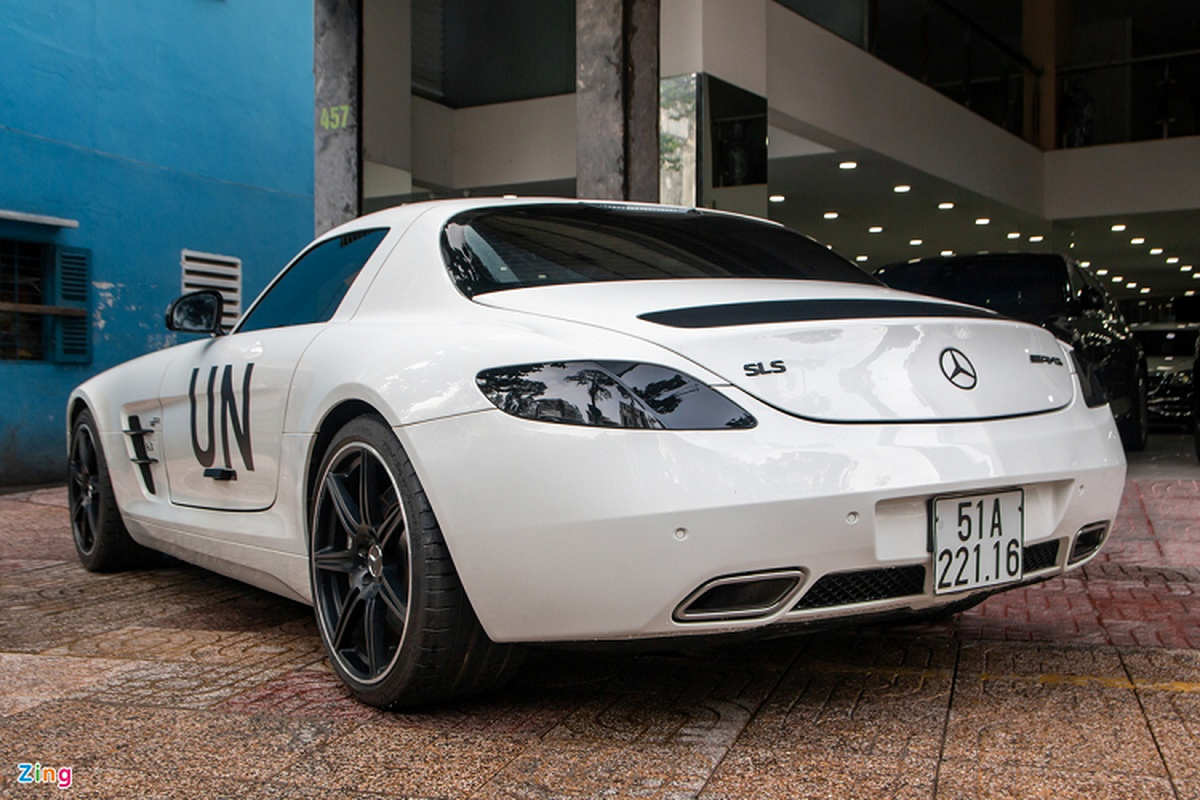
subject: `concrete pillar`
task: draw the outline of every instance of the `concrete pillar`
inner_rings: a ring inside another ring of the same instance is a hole
[[[360,206],[361,138],[360,118],[361,30],[361,0],[314,0],[314,76],[315,98],[314,188],[314,227],[317,235],[358,215]]]
[[[658,103],[659,0],[576,0],[576,117],[577,121],[576,162],[577,196],[587,198],[657,201],[659,184]]]

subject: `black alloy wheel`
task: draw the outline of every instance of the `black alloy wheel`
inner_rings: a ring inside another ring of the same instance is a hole
[[[381,455],[365,441],[343,445],[324,472],[317,502],[312,547],[313,579],[321,622],[332,656],[354,680],[365,685],[375,684],[387,675],[395,663],[408,619],[411,578],[407,526],[398,486]]]
[[[74,545],[81,564],[90,571],[109,572],[148,566],[157,561],[158,553],[136,543],[129,535],[123,523],[114,496],[109,474],[91,411],[84,410],[78,416],[72,428],[69,452],[68,501]]]
[[[348,423],[333,439],[318,473],[310,525],[310,566],[313,600],[320,634],[335,671],[356,697],[369,704],[384,707],[426,704],[479,693],[507,681],[520,662],[518,649],[493,644],[483,631],[465,595],[438,526],[410,460],[386,423],[375,417],[361,417]]]
[[[96,447],[90,426],[82,426],[77,429],[73,438],[70,461],[70,481],[68,489],[69,507],[71,511],[72,528],[76,546],[81,555],[90,555],[95,551],[97,534],[100,524],[100,503],[98,495],[100,491],[100,478]]]

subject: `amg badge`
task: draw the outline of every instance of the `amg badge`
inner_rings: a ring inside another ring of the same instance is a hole
[[[1060,357],[1037,354],[1030,354],[1029,357],[1030,362],[1034,364],[1046,364],[1060,366],[1064,366],[1064,362]]]

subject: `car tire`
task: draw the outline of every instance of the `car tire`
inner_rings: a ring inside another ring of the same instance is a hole
[[[158,553],[135,542],[125,527],[116,503],[107,466],[95,421],[90,411],[83,410],[72,425],[69,453],[68,501],[74,545],[79,559],[87,570],[95,572],[112,572],[151,566],[159,557]]]
[[[385,708],[422,705],[469,697],[499,687],[515,673],[524,653],[516,646],[495,644],[487,637],[468,600],[432,510],[411,461],[389,427],[378,417],[364,416],[349,422],[335,435],[323,458],[314,487],[310,527],[309,561],[314,608],[320,634],[333,668],[355,697],[368,704]]]
[[[1149,418],[1147,388],[1147,379],[1144,365],[1139,365],[1137,372],[1137,379],[1134,386],[1133,407],[1119,426],[1119,431],[1124,449],[1128,452],[1140,452],[1145,450],[1148,442],[1149,428]]]

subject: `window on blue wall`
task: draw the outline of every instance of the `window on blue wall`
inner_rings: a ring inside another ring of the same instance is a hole
[[[89,363],[91,359],[90,327],[88,317],[90,294],[90,252],[43,243],[0,238],[0,361],[48,361],[64,363]]]

